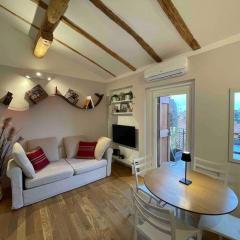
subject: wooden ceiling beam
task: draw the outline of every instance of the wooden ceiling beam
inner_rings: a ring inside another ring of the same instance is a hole
[[[58,42],[60,44],[64,46],[73,52],[84,58],[97,66],[109,74],[114,77],[116,77],[117,76],[110,71],[105,68],[93,60],[81,53],[67,44],[60,40],[56,38],[53,39]],[[0,4],[0,7],[6,11],[20,20],[24,22],[37,30],[40,30],[40,28],[36,25],[30,22],[19,15],[13,12],[7,8]]]
[[[200,48],[200,46],[196,39],[195,40],[191,32],[184,21],[180,14],[174,5],[171,0],[157,0],[162,9],[168,17],[185,42],[194,50],[196,50]]]
[[[68,4],[69,0],[51,0],[48,7],[47,12],[47,17],[49,22],[53,24],[54,24],[59,21],[61,17],[62,17],[68,6]]]
[[[50,0],[50,2],[46,12],[45,17],[43,21],[39,31],[37,35],[33,52],[36,57],[40,58],[44,57],[48,50],[52,42],[53,38],[53,33],[55,29],[59,23],[60,19],[64,13],[67,8],[69,0]]]
[[[71,28],[75,31],[82,35],[90,41],[102,49],[114,58],[126,66],[133,71],[136,71],[136,68],[126,60],[116,53],[99,41],[93,36],[84,30],[84,29],[77,25],[68,18],[64,16],[62,16],[61,21]],[[46,3],[41,0],[30,0],[33,2],[37,4],[42,8],[46,10],[47,10],[48,6]]]
[[[113,21],[123,29],[134,38],[149,55],[157,62],[161,62],[162,60],[150,45],[144,41],[144,39],[139,35],[125,22],[119,17],[110,9],[100,0],[90,0],[91,3],[100,10]]]

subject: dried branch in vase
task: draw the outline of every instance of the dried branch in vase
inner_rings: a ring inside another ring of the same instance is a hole
[[[12,118],[5,118],[2,123],[1,129],[0,132],[0,176],[1,178],[3,174],[3,170],[5,163],[10,155],[11,153],[12,148],[15,142],[19,142],[23,141],[23,138],[21,137],[17,137],[18,134],[20,130],[18,132],[12,125]]]

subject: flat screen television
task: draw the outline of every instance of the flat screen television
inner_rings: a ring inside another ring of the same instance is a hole
[[[121,144],[127,146],[131,147],[136,148],[136,140],[135,127],[131,126],[119,125],[113,124],[112,127],[113,142]]]

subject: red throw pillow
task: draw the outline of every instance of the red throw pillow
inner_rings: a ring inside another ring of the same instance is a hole
[[[95,159],[94,153],[97,142],[84,142],[80,141],[79,143],[79,147],[78,152],[76,158],[83,159]]]
[[[27,156],[30,161],[32,164],[35,171],[38,171],[42,169],[49,164],[49,161],[41,147],[38,148],[32,151],[27,153]]]

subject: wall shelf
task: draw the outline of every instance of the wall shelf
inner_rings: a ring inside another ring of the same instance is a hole
[[[126,103],[133,102],[132,98],[131,100],[124,100],[111,102],[111,104],[117,104]]]
[[[117,113],[112,113],[112,115],[133,115],[133,112],[115,112]]]
[[[80,106],[76,104],[75,104],[70,101],[63,95],[58,91],[57,87],[56,86],[55,96],[58,96],[65,100],[67,102],[74,107],[82,110],[87,110],[94,109],[101,101],[104,95],[105,94],[101,94],[95,93],[94,95],[99,99],[95,102],[97,103],[94,103],[94,107],[92,108],[86,108],[82,106]]]

